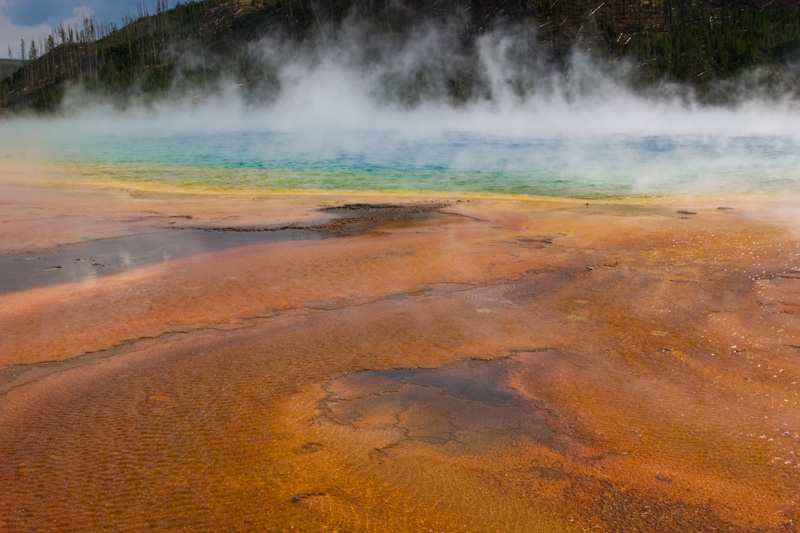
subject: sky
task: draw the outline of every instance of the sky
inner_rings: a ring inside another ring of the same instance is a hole
[[[81,26],[84,16],[93,16],[99,21],[121,25],[122,18],[127,14],[137,15],[137,4],[141,3],[149,9],[155,11],[156,0],[0,0],[0,53],[0,58],[7,59],[9,45],[14,59],[20,59],[20,40],[24,38],[27,44],[31,38],[49,34],[51,29],[63,22],[65,26],[77,23]],[[171,6],[175,1],[170,1]]]

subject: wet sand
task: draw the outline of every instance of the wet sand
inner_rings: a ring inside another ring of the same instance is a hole
[[[145,263],[119,261],[117,270],[7,290],[0,302],[0,530],[190,529],[340,531],[676,531],[796,531],[800,513],[800,240],[791,199],[685,198],[610,202],[424,195],[212,194],[136,190],[10,177],[0,182],[1,261],[33,257],[89,259],[106,243],[212,230],[222,238],[294,228],[330,228],[298,240],[201,242],[188,253],[163,254]],[[348,204],[405,205],[405,215],[341,223],[350,210],[323,211]],[[50,265],[27,260],[46,274]]]

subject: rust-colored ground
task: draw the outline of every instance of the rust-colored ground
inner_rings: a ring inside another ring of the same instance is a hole
[[[679,199],[645,203],[468,198],[402,197],[391,202],[449,202],[435,218],[382,225],[366,235],[264,244],[188,256],[92,279],[0,294],[0,530],[184,529],[188,530],[433,531],[796,531],[800,513],[800,243],[789,202]],[[156,231],[165,224],[279,225],[324,220],[319,206],[390,200],[357,196],[198,195],[124,191],[6,180],[0,207],[0,240],[5,258],[68,247],[72,243]]]

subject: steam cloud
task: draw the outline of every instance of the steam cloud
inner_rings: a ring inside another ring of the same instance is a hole
[[[88,113],[94,122],[98,114],[121,117],[132,126],[140,119],[148,121],[147,127],[195,128],[342,129],[415,130],[419,134],[453,130],[525,135],[631,133],[639,134],[794,135],[795,102],[788,93],[775,96],[743,89],[743,84],[723,88],[735,101],[727,108],[699,105],[690,89],[666,82],[643,93],[632,88],[633,66],[626,63],[608,64],[594,59],[590,52],[575,49],[562,68],[556,68],[546,49],[537,42],[535,30],[529,27],[501,27],[480,36],[472,46],[463,46],[457,20],[442,22],[425,22],[404,36],[379,35],[364,23],[352,22],[342,28],[322,30],[318,39],[305,44],[270,37],[250,45],[246,57],[260,76],[253,84],[239,84],[231,78],[211,81],[205,92],[184,88],[181,72],[201,68],[197,51],[179,56],[179,71],[173,84],[175,91],[155,102],[131,96],[131,106],[113,112],[111,103],[98,107],[97,94],[87,95],[75,87],[67,97],[65,116],[71,123]],[[461,81],[466,88],[460,90],[451,86]],[[214,58],[230,62],[232,58]]]
[[[800,150],[796,102],[789,93],[760,94],[741,90],[728,107],[701,105],[690,90],[667,82],[642,93],[630,81],[636,67],[625,63],[609,64],[595,60],[589,51],[574,50],[570,58],[558,69],[530,27],[497,27],[466,47],[461,41],[456,20],[423,23],[405,35],[377,34],[367,25],[352,21],[340,29],[322,29],[317,40],[303,44],[272,37],[250,45],[245,59],[258,75],[254,83],[240,84],[230,79],[213,80],[202,93],[187,89],[181,72],[197,71],[208,58],[186,53],[179,58],[173,93],[156,101],[134,96],[124,108],[74,88],[69,92],[61,116],[48,119],[12,120],[0,126],[0,137],[5,145],[40,144],[46,146],[63,137],[115,135],[175,135],[188,132],[293,132],[297,150],[323,150],[331,145],[350,151],[367,151],[374,147],[362,139],[364,131],[393,132],[393,139],[436,139],[453,132],[509,142],[557,138],[553,156],[560,173],[596,181],[611,173],[627,184],[632,192],[652,192],[654,184],[680,182],[682,187],[711,188],[732,177],[745,189],[746,174],[758,172],[790,189],[797,187]],[[491,151],[479,142],[459,153],[453,152],[442,166],[462,171],[474,164],[480,171],[481,157]],[[533,172],[544,164],[542,157],[515,156],[502,162],[497,171]],[[650,138],[647,158],[641,157],[641,146],[630,139]],[[741,139],[770,139],[756,146]]]

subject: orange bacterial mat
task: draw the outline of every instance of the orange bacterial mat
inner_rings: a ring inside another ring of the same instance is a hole
[[[56,282],[0,295],[0,530],[471,531],[796,531],[800,513],[800,235],[778,201],[666,199],[648,204],[499,198],[189,195],[41,187],[9,190],[2,220],[5,259],[48,253],[69,257],[75,243],[145,234],[165,225],[273,227],[318,225],[348,217],[319,211],[322,207],[349,204],[436,205],[428,217],[383,217],[362,231],[296,241],[247,243],[172,256],[74,282]]]

